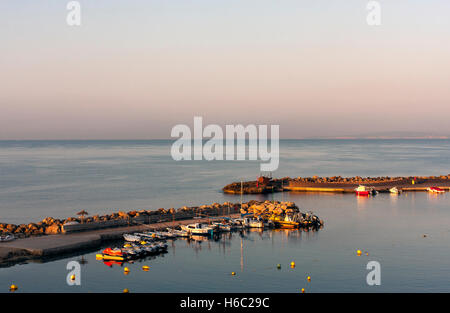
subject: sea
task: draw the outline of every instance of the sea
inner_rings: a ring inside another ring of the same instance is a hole
[[[0,292],[8,292],[11,284],[19,286],[18,292],[121,292],[126,288],[133,292],[241,292],[298,293],[303,288],[308,292],[450,292],[450,193],[432,194],[424,192],[406,192],[399,195],[381,194],[367,198],[357,197],[353,194],[342,194],[299,192],[283,192],[263,195],[244,195],[242,201],[263,200],[294,201],[303,212],[312,211],[325,221],[324,227],[316,231],[276,230],[234,232],[213,238],[168,241],[169,248],[167,253],[142,259],[131,264],[106,264],[94,257],[101,249],[0,266]],[[35,223],[46,217],[67,218],[84,209],[91,215],[142,209],[175,208],[225,202],[241,202],[241,195],[225,195],[221,189],[230,182],[254,180],[260,175],[260,161],[208,161],[204,160],[175,161],[171,155],[172,140],[76,141],[0,141],[0,223]],[[446,175],[450,173],[450,139],[365,139],[311,140],[281,140],[279,169],[272,173],[273,177],[350,176],[413,176]],[[67,284],[67,263],[74,260],[81,264],[80,285]],[[373,264],[377,265],[378,284],[373,284]],[[142,271],[142,265],[150,266],[150,271]],[[124,276],[124,266],[131,270]]]

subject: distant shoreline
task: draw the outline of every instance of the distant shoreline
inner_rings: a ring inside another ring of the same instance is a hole
[[[319,140],[335,140],[339,141],[352,140],[450,140],[450,136],[443,135],[441,136],[413,136],[409,137],[397,136],[367,136],[359,137],[347,136],[325,137],[315,137],[293,138],[280,138],[280,141],[300,141]],[[54,139],[0,139],[0,142],[46,142],[44,141],[51,142],[117,142],[140,141],[144,142],[147,141],[175,141],[175,138],[170,138],[162,139],[164,138],[142,139],[58,139],[52,138]],[[209,139],[205,139],[206,142]]]

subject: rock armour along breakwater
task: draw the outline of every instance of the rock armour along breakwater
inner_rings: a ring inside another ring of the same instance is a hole
[[[388,192],[390,188],[395,187],[400,188],[405,191],[425,191],[428,187],[437,186],[446,189],[450,189],[450,174],[438,176],[420,176],[398,177],[362,177],[358,176],[352,177],[343,177],[339,176],[327,177],[320,177],[316,176],[310,177],[299,177],[293,178],[287,177],[276,179],[271,179],[267,184],[260,184],[256,181],[252,181],[242,182],[242,194],[259,194],[284,191],[305,191],[328,192],[353,192],[356,187],[360,185],[373,186],[378,192]],[[241,182],[235,182],[228,185],[223,188],[223,193],[237,194],[241,194]]]

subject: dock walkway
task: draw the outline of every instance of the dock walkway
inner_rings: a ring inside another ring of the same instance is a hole
[[[50,235],[35,237],[31,237],[0,243],[0,263],[4,262],[21,261],[34,258],[55,256],[78,251],[85,249],[100,247],[104,241],[121,239],[123,234],[136,232],[157,230],[169,227],[175,227],[179,225],[183,225],[200,222],[207,222],[209,218],[201,218],[199,219],[194,219],[173,221],[122,227],[111,228],[87,231],[66,234]],[[228,217],[237,217],[241,214],[232,214]]]

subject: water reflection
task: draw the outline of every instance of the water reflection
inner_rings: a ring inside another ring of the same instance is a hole
[[[360,211],[365,210],[367,205],[370,198],[370,196],[363,196],[359,195],[361,196],[356,196],[357,202],[357,207],[358,211]]]

